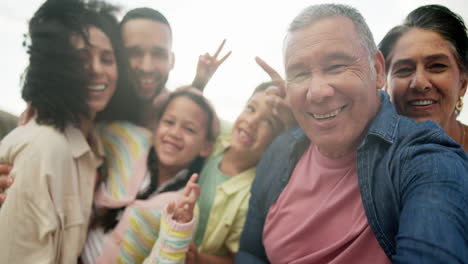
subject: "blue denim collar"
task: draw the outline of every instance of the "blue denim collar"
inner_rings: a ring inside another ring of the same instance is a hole
[[[381,90],[380,92],[381,104],[380,108],[377,114],[371,123],[364,139],[360,146],[365,144],[369,136],[372,135],[376,136],[390,143],[394,143],[395,140],[398,133],[398,125],[400,121],[400,117],[397,113],[393,105],[390,101],[389,95],[385,91]]]

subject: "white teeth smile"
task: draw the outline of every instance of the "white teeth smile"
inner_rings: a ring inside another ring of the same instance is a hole
[[[239,133],[240,138],[247,142],[249,142],[249,143],[253,141],[253,138],[248,135],[247,133],[242,130],[240,130]]]
[[[152,79],[141,79],[141,82],[144,84],[149,84],[154,82],[154,80]]]
[[[103,84],[99,85],[93,85],[88,87],[89,90],[96,91],[101,91],[105,90],[107,86]]]
[[[341,107],[331,112],[323,114],[317,114],[311,113],[311,116],[316,119],[319,120],[323,120],[332,118],[337,117],[335,116],[345,108],[343,107]]]
[[[173,152],[179,151],[181,148],[178,146],[169,142],[165,142],[163,143],[166,150],[166,151]]]
[[[425,106],[430,105],[435,103],[435,101],[431,100],[418,100],[416,101],[411,101],[410,104],[414,106]]]

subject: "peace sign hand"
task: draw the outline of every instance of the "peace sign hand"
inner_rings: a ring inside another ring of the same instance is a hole
[[[231,50],[220,59],[218,61],[218,57],[225,44],[226,40],[225,38],[213,56],[208,53],[199,56],[197,67],[196,75],[194,80],[191,85],[201,90],[203,90],[206,85],[209,81],[220,65],[231,55]]]

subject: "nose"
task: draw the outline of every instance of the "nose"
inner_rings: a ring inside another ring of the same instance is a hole
[[[306,88],[307,89],[306,96],[306,100],[310,102],[318,103],[322,103],[323,102],[329,97],[333,96],[334,92],[334,88],[330,86],[326,80],[319,76],[313,76],[309,81]]]
[[[91,63],[91,69],[92,73],[94,76],[98,76],[103,73],[103,66],[100,59],[97,57],[93,57]]]
[[[425,71],[421,69],[418,69],[412,77],[410,81],[410,83],[409,88],[419,92],[425,92],[430,90],[432,86],[430,80],[427,75]]]
[[[151,54],[146,53],[142,58],[140,62],[139,69],[143,72],[149,73],[154,71],[155,65],[154,61],[151,55]]]
[[[182,127],[179,125],[173,125],[175,126],[171,126],[168,131],[168,134],[172,137],[176,138],[180,138],[181,136],[182,131]]]

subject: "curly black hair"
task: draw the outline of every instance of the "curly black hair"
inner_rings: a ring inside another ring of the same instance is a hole
[[[85,62],[70,42],[72,36],[80,35],[89,45],[87,29],[91,26],[95,26],[104,32],[112,43],[117,61],[119,77],[116,91],[107,108],[96,116],[96,120],[126,120],[138,123],[140,104],[132,86],[128,64],[123,48],[117,20],[114,15],[118,8],[100,1],[85,2],[81,0],[48,0],[37,10],[29,23],[29,33],[30,41],[25,42],[26,47],[29,54],[29,64],[23,76],[22,98],[29,103],[36,110],[38,123],[52,126],[62,131],[69,122],[77,126],[80,124],[80,116],[89,117],[89,108],[87,104],[87,88],[91,78],[91,74],[85,70]]]

